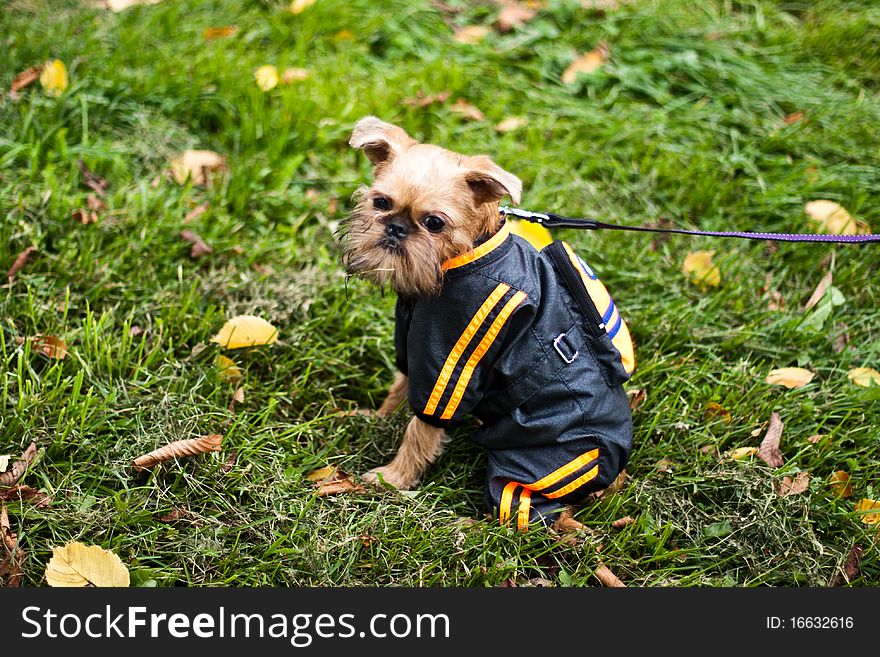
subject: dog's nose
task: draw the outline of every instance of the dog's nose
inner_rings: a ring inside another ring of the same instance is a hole
[[[386,234],[391,237],[398,239],[402,239],[406,236],[408,232],[408,228],[405,224],[392,221],[387,225],[386,230]]]

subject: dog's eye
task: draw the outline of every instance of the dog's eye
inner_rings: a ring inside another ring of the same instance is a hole
[[[429,231],[434,233],[439,232],[444,228],[445,224],[443,219],[435,215],[428,215],[424,220],[424,225]]]
[[[392,206],[391,200],[386,197],[378,196],[373,199],[373,207],[378,210],[383,211],[387,211],[391,210]]]

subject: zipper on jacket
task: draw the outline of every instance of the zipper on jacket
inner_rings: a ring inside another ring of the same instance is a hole
[[[555,242],[548,247],[548,251],[567,284],[567,286],[587,319],[588,325],[593,338],[599,338],[606,332],[604,323],[595,304],[586,289],[577,270],[566,254],[561,242]]]

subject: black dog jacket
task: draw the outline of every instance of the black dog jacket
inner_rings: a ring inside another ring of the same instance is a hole
[[[398,368],[409,377],[409,402],[416,415],[433,426],[444,427],[470,414],[483,422],[472,438],[489,451],[485,503],[504,523],[515,517],[519,528],[526,529],[530,520],[553,521],[565,504],[579,502],[589,493],[609,486],[625,466],[632,448],[631,411],[622,385],[634,368],[633,348],[627,327],[603,284],[565,242],[557,241],[539,251],[505,227],[474,250],[444,263],[445,276],[440,294],[415,300],[399,298],[396,309],[395,342]]]

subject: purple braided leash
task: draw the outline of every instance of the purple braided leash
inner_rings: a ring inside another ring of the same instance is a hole
[[[503,207],[499,209],[501,214],[514,216],[549,227],[574,228],[592,230],[617,230],[637,232],[645,232],[746,239],[767,241],[835,243],[851,244],[880,243],[880,235],[869,234],[865,235],[804,234],[727,231],[711,231],[655,228],[636,226],[625,226],[605,223],[589,219],[565,217],[551,213],[539,213],[519,209]]]

